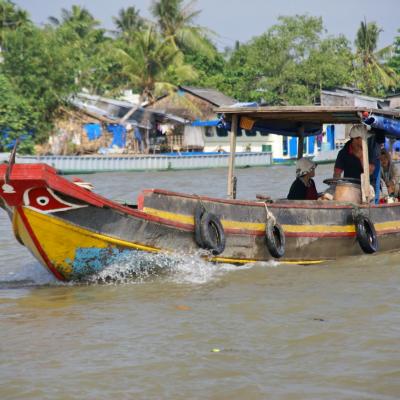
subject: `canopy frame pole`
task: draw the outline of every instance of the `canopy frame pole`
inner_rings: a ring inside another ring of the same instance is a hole
[[[304,149],[304,127],[305,126],[301,125],[298,130],[298,144],[297,159],[299,159],[303,157]]]
[[[238,115],[233,113],[231,122],[230,141],[230,152],[228,168],[228,177],[227,192],[228,198],[233,199],[236,197],[234,191],[234,174],[235,166],[236,144],[236,135],[238,124]]]
[[[368,147],[367,138],[366,134],[363,134],[362,139],[362,145],[363,167],[363,176],[361,181],[362,191],[362,199],[366,201],[365,202],[369,204],[371,199],[370,185],[370,181],[369,176],[370,176],[369,169],[369,162]]]

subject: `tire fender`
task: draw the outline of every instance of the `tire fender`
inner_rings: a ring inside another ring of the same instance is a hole
[[[366,216],[360,214],[355,217],[356,238],[361,248],[366,254],[370,254],[375,253],[378,249],[378,241],[376,231],[374,225],[370,219]]]
[[[280,224],[271,220],[267,220],[265,235],[267,247],[272,257],[276,258],[280,258],[284,255],[285,251],[285,237],[284,232]]]
[[[217,255],[222,253],[224,251],[226,242],[225,233],[222,225],[219,218],[214,214],[205,211],[201,217],[200,226],[200,234],[202,242],[202,247],[212,251],[213,255]]]

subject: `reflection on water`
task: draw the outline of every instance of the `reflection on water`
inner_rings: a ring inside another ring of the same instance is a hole
[[[0,399],[224,399],[228,398],[265,399],[398,399],[400,394],[400,281],[399,266],[400,256],[397,252],[343,259],[320,266],[288,266],[277,263],[255,263],[240,267],[207,263],[198,255],[141,255],[134,260],[120,260],[94,279],[83,282],[58,284],[11,235],[9,222],[3,212],[0,216],[0,252],[2,259],[0,274],[0,319],[2,338],[0,349]],[[224,170],[90,175],[82,178],[92,181],[98,192],[112,198],[133,202],[141,188],[157,187],[212,196],[224,196],[226,186]],[[294,167],[238,169],[239,198],[253,198],[259,193],[280,197],[285,196],[294,176]],[[317,190],[323,190],[322,180],[331,174],[332,164],[317,168]]]

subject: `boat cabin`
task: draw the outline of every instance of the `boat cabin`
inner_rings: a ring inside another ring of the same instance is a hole
[[[324,124],[356,124],[363,123],[371,128],[371,135],[378,134],[390,137],[400,137],[400,110],[388,109],[384,110],[364,107],[346,107],[296,106],[291,107],[235,106],[229,107],[221,107],[217,110],[220,114],[230,130],[230,156],[228,176],[228,197],[235,198],[236,188],[235,189],[236,179],[234,175],[235,165],[235,157],[237,138],[237,133],[244,124],[250,129],[277,134],[284,137],[295,136],[298,140],[297,159],[301,158],[306,152],[305,145],[305,138],[314,137],[321,134]],[[370,179],[361,177],[361,189],[363,202],[370,203],[373,199],[373,193],[370,188]],[[362,137],[363,155],[363,171],[369,171],[369,162],[367,137]],[[379,189],[378,194],[374,195],[375,200],[379,198]]]

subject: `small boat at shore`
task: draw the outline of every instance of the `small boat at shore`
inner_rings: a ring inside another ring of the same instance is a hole
[[[323,123],[359,123],[374,116],[396,121],[400,120],[400,112],[359,108],[333,107],[225,107],[219,109],[230,127],[231,147],[229,162],[227,198],[215,198],[156,189],[143,189],[134,204],[121,204],[94,193],[88,183],[68,180],[58,174],[56,169],[44,163],[23,164],[15,162],[15,147],[9,161],[0,165],[0,205],[8,213],[16,239],[30,250],[34,257],[60,280],[76,280],[100,272],[123,257],[129,257],[137,252],[162,253],[184,252],[191,253],[201,252],[202,256],[211,262],[241,264],[261,261],[278,260],[285,263],[306,264],[320,263],[340,257],[400,249],[400,203],[375,204],[368,178],[361,185],[344,178],[334,181],[336,187],[351,187],[359,196],[348,198],[338,196],[333,201],[271,199],[265,194],[255,199],[236,200],[235,155],[235,136],[240,118],[247,118],[258,129],[267,129],[278,134],[299,137],[299,156],[301,157],[304,136],[320,134]],[[363,138],[364,166],[368,166],[367,139]]]

